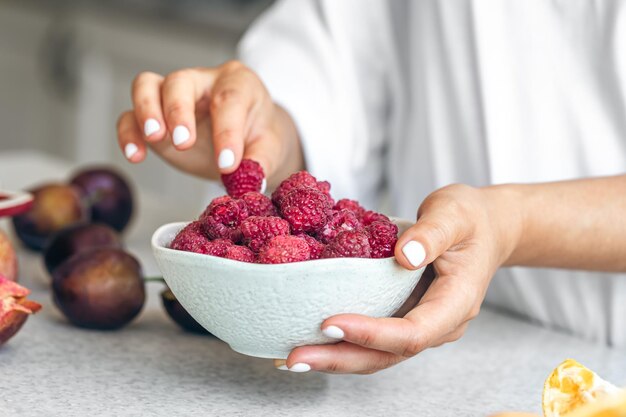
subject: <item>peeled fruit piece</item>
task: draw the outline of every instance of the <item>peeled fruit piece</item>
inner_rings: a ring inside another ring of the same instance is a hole
[[[13,224],[17,235],[26,246],[38,252],[44,248],[49,237],[54,233],[71,224],[88,221],[90,216],[80,194],[74,186],[50,183],[38,187],[29,191],[34,195],[33,205],[27,212],[13,217]]]
[[[107,224],[119,232],[123,231],[131,219],[133,211],[133,194],[128,182],[123,176],[111,168],[105,167],[96,167],[82,170],[76,173],[71,180],[70,183],[76,186],[82,193],[88,202],[91,212],[92,221]]]
[[[210,334],[207,330],[198,323],[183,307],[169,288],[167,288],[161,292],[161,299],[164,307],[167,313],[172,319],[176,323],[185,330],[191,332],[201,334]]]
[[[25,299],[30,292],[27,288],[23,287],[12,281],[0,275],[0,347],[18,332],[25,322],[29,315],[35,313],[40,310],[41,305],[33,301]]]
[[[587,404],[566,415],[569,417],[622,417],[626,416],[626,392],[622,392],[621,394],[610,396],[598,402]]]
[[[122,243],[117,232],[110,227],[104,224],[76,224],[63,229],[50,238],[50,240],[44,251],[44,260],[46,268],[50,274],[62,263],[76,253],[88,251],[100,247],[107,247],[122,248]]]
[[[0,275],[11,281],[17,281],[18,272],[18,268],[17,257],[14,249],[11,243],[5,233],[0,230]]]
[[[570,416],[570,413],[587,404],[603,401],[622,392],[619,388],[601,378],[594,372],[572,359],[567,359],[554,369],[545,382],[542,398],[543,413],[545,417],[553,417]]]
[[[65,261],[53,271],[52,285],[54,301],[70,322],[79,327],[107,330],[120,328],[132,321],[142,309],[145,299],[145,287],[140,264],[133,256],[117,248],[98,248],[90,251],[78,253]]]

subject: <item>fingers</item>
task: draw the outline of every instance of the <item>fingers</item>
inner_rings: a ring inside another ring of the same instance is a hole
[[[120,117],[117,124],[118,140],[119,146],[126,157],[130,162],[137,163],[143,161],[146,155],[146,147],[142,133],[138,125],[134,112],[130,111],[125,111]]]
[[[134,80],[132,86],[131,94],[136,120],[138,125],[141,129],[145,140],[154,142],[162,140],[165,136],[166,132],[166,127],[163,116],[161,106],[161,88],[163,81],[163,76],[150,72],[142,72]]]
[[[416,269],[424,266],[432,262],[442,254],[460,242],[471,233],[472,217],[467,215],[465,207],[456,199],[441,197],[435,193],[427,198],[421,206],[417,222],[402,234],[398,240],[395,251],[395,257],[402,266],[408,269]]]
[[[440,277],[433,282],[417,307],[409,312],[404,318],[375,318],[352,314],[337,315],[324,321],[321,327],[325,335],[343,340],[367,348],[387,352],[404,357],[411,357],[430,347],[458,339],[466,329],[466,322],[478,314],[473,307],[481,304],[478,292],[471,291],[469,285],[463,283],[464,280],[453,277]]]
[[[215,151],[217,165],[222,173],[229,173],[235,170],[243,157],[244,143],[250,129],[250,114],[259,96],[258,91],[262,86],[255,76],[241,64],[232,62],[225,64],[222,68],[222,74],[216,81],[211,91],[210,108],[213,144]]]
[[[179,150],[183,150],[188,149],[194,145],[197,137],[196,127],[195,104],[202,94],[210,85],[212,78],[209,73],[191,69],[187,69],[174,72],[168,75],[163,82],[161,93],[162,93],[162,106],[167,127],[172,139],[173,145]]]
[[[298,347],[292,351],[286,361],[275,361],[275,366],[280,369],[295,372],[306,372],[310,370],[333,373],[354,373],[369,374],[393,366],[404,359],[392,353],[376,351],[349,343],[343,342],[334,345],[310,346]]]

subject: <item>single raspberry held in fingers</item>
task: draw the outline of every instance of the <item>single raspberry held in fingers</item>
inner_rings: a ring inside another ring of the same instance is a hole
[[[365,212],[365,210],[357,201],[348,199],[341,199],[333,206],[334,210],[348,210],[354,213],[357,217],[357,218],[361,219]]]
[[[368,236],[371,249],[371,258],[384,258],[393,256],[395,247],[397,241],[398,229],[397,225],[386,221],[375,221],[367,226],[365,230]]]
[[[323,251],[326,245],[323,243],[317,240],[313,237],[309,235],[305,234],[301,234],[296,236],[298,236],[304,239],[307,243],[309,247],[310,253],[310,259],[312,260],[320,258]]]
[[[341,231],[330,244],[328,244],[322,253],[321,258],[328,258],[351,257],[358,258],[371,258],[371,248],[369,242],[368,236],[366,233],[359,231]]]
[[[287,221],[278,217],[271,217],[251,216],[244,220],[240,226],[243,238],[243,243],[255,252],[258,252],[261,247],[270,239],[276,236],[283,235],[288,235],[290,232],[290,226]]]
[[[221,178],[228,194],[232,197],[239,198],[244,194],[248,192],[261,192],[264,185],[265,175],[262,168],[258,162],[248,159],[243,159],[236,170],[229,174],[222,174]]]
[[[330,200],[330,184],[325,181],[318,182],[315,177],[306,171],[301,171],[293,174],[281,183],[272,194],[272,200],[276,205],[280,205],[281,200],[291,191],[296,188],[307,187],[316,189],[327,195]]]
[[[260,250],[257,258],[257,262],[263,264],[275,264],[305,261],[310,258],[310,251],[309,246],[305,240],[301,237],[290,235],[281,235],[270,239]]]
[[[328,221],[332,213],[331,205],[326,195],[320,191],[316,189],[308,187],[294,188],[285,196],[281,200],[279,211],[282,217],[290,223],[294,235],[302,232],[309,233],[317,233]]]
[[[346,230],[357,230],[361,228],[361,225],[355,213],[348,210],[344,209],[337,211],[333,211],[331,218],[322,228],[317,234],[316,236],[318,240],[324,243],[329,243],[336,237],[339,232]]]
[[[270,198],[258,192],[248,192],[243,194],[241,198],[246,204],[250,216],[278,216],[278,213]]]
[[[225,253],[222,257],[243,262],[254,263],[255,261],[255,254],[248,248],[244,246],[231,245],[227,249]]]
[[[365,211],[362,216],[361,221],[361,222],[363,226],[367,226],[376,221],[385,221],[391,223],[391,220],[386,216],[380,213],[379,213],[372,211]]]

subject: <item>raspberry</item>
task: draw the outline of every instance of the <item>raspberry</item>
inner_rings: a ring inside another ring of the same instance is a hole
[[[360,219],[365,214],[365,210],[357,201],[348,199],[341,199],[332,207],[336,210],[348,210],[352,212]]]
[[[317,239],[324,243],[328,243],[336,237],[338,233],[344,230],[355,230],[360,229],[361,225],[355,213],[345,209],[338,211],[333,211],[332,216],[326,225],[324,225],[320,231],[316,234]]]
[[[244,246],[231,245],[227,248],[226,253],[222,256],[225,258],[244,262],[255,263],[255,254],[248,248]]]
[[[228,247],[233,245],[231,241],[219,239],[212,241],[207,238],[201,231],[202,226],[200,222],[196,221],[191,223],[179,232],[170,245],[171,249],[218,256],[224,256]]]
[[[201,224],[198,220],[189,224],[182,229],[171,242],[170,247],[172,249],[192,252],[203,253],[204,247],[211,241],[202,233]]]
[[[398,228],[395,224],[385,221],[375,221],[368,226],[367,226],[365,230],[369,237],[369,241],[371,249],[371,258],[384,258],[393,256],[395,247],[397,240]]]
[[[391,220],[386,216],[380,213],[379,213],[372,211],[365,211],[362,216],[361,221],[363,226],[367,226],[376,221],[384,221],[390,223],[391,223]]]
[[[276,236],[283,235],[288,235],[290,231],[289,223],[285,220],[278,217],[271,217],[251,216],[242,222],[240,226],[243,238],[243,242],[251,249],[256,252],[270,239]]]
[[[322,253],[321,258],[351,257],[358,258],[369,258],[371,255],[371,250],[367,234],[359,231],[341,231],[330,244],[328,244]]]
[[[261,248],[257,260],[258,263],[267,264],[272,264],[287,263],[305,261],[310,258],[310,250],[306,241],[301,237],[290,235],[282,235],[274,237],[268,241],[266,245]]]
[[[248,212],[245,201],[237,200],[227,196],[223,196],[213,200],[199,219],[202,223],[204,233],[211,239],[228,239],[237,242],[241,239],[241,233],[238,227],[241,222],[248,217]]]
[[[281,200],[291,191],[296,188],[307,187],[313,188],[319,190],[330,198],[330,184],[325,181],[318,182],[315,177],[306,171],[301,171],[293,174],[281,183],[272,194],[272,200],[276,205],[280,205]]]
[[[221,177],[227,192],[231,197],[239,198],[247,192],[253,191],[258,192],[262,190],[265,177],[263,170],[259,163],[255,161],[247,159],[243,159],[236,170],[229,174],[223,174]]]
[[[305,234],[301,234],[296,236],[298,236],[303,238],[307,243],[309,247],[310,253],[310,260],[321,258],[321,254],[324,249],[326,245],[323,243],[317,240],[313,237],[309,235]]]
[[[272,202],[270,198],[258,192],[246,192],[241,198],[246,204],[250,216],[278,216],[276,209]]]
[[[279,210],[283,218],[288,221],[292,228],[292,231],[297,234],[302,232],[313,233],[317,232],[328,222],[331,212],[331,207],[326,195],[319,190],[307,187],[292,189],[287,195],[282,198]]]

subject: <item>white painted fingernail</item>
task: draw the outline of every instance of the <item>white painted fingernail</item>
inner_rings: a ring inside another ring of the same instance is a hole
[[[265,192],[267,188],[267,182],[266,178],[263,178],[262,182],[261,187],[260,193],[265,193]]]
[[[289,368],[289,371],[299,373],[307,372],[311,370],[311,366],[305,363],[296,363]]]
[[[407,259],[414,267],[418,267],[424,260],[426,256],[425,250],[422,244],[416,241],[410,241],[404,245],[402,249],[403,253]]]
[[[223,149],[220,153],[218,159],[218,165],[221,169],[230,167],[234,164],[235,160],[235,156],[233,151],[229,149]]]
[[[159,131],[160,130],[160,126],[159,122],[155,119],[151,118],[147,120],[146,121],[144,125],[144,133],[146,137],[148,137],[153,134]]]
[[[286,364],[282,364],[284,365],[281,365],[277,367],[276,368],[276,369],[284,371],[290,370],[289,369]]]
[[[129,143],[125,146],[124,151],[126,158],[130,160],[138,151],[138,146],[133,143]]]
[[[331,325],[323,329],[322,332],[324,335],[330,338],[339,339],[343,339],[344,335],[344,334],[343,330],[336,326]]]
[[[187,127],[180,125],[174,128],[173,132],[172,137],[174,145],[178,146],[188,141],[190,137],[190,133]]]

